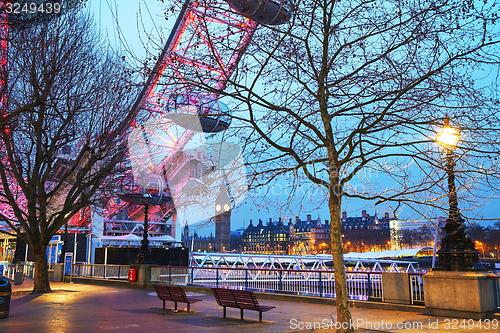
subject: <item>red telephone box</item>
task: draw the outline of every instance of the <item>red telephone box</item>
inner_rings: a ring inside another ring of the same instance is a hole
[[[128,281],[133,282],[135,282],[137,278],[137,270],[133,268],[130,268],[128,271]]]

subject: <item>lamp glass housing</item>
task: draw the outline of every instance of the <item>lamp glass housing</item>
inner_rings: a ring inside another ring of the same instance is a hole
[[[459,131],[456,128],[448,126],[446,126],[438,132],[436,136],[436,141],[443,147],[448,149],[452,149],[456,147],[459,141],[461,136]]]

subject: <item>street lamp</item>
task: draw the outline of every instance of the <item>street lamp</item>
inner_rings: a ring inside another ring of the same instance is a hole
[[[458,208],[457,192],[455,187],[454,158],[454,151],[460,140],[460,132],[449,124],[449,119],[445,118],[443,127],[436,136],[436,140],[446,153],[446,170],[448,181],[449,215],[444,228],[446,233],[441,242],[441,247],[438,252],[439,260],[439,265],[438,269],[450,271],[463,271],[472,270],[480,268],[479,264],[479,252],[475,248],[474,243],[470,237],[466,233],[466,228]]]
[[[64,263],[65,261],[65,256],[67,249],[67,245],[68,239],[67,241],[68,235],[68,221],[65,223],[63,243],[61,248],[61,252],[58,263]]]
[[[138,205],[144,206],[144,214],[143,235],[139,252],[137,259],[136,264],[154,264],[154,263],[148,239],[149,211],[150,206],[162,205],[172,201],[172,197],[170,191],[165,188],[164,180],[158,175],[152,173],[148,174],[141,174],[136,176],[137,178],[131,177],[131,173],[126,173],[121,184],[122,187],[121,192],[118,196],[121,200]]]

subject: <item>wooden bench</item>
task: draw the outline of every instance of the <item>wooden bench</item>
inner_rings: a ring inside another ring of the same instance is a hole
[[[158,297],[163,301],[163,309],[165,309],[165,301],[171,301],[175,303],[175,310],[177,310],[177,303],[187,303],[187,311],[190,311],[190,304],[202,301],[202,299],[190,298],[187,297],[184,288],[179,286],[154,285]]]
[[[259,304],[257,299],[255,295],[252,291],[231,289],[221,288],[211,288],[215,298],[218,304],[223,307],[223,317],[226,318],[226,309],[227,307],[240,309],[240,316],[242,321],[244,319],[243,314],[243,309],[251,310],[259,312],[259,322],[262,322],[262,313],[274,308],[276,306],[264,306]]]

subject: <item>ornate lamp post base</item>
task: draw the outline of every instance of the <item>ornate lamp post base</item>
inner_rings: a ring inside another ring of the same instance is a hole
[[[138,255],[136,262],[138,264],[156,264],[154,263],[152,255],[151,250],[149,247],[146,249],[141,249]]]
[[[444,228],[446,233],[442,240],[442,246],[440,250],[438,250],[439,264],[436,270],[451,271],[483,271],[487,269],[479,262],[480,252],[475,247],[473,240],[467,235],[464,221],[459,214],[457,208],[448,220]]]
[[[480,252],[474,249],[451,249],[449,250],[441,248],[443,249],[438,250],[439,262],[439,266],[434,270],[455,271],[481,271],[486,270],[483,265],[479,262]]]

